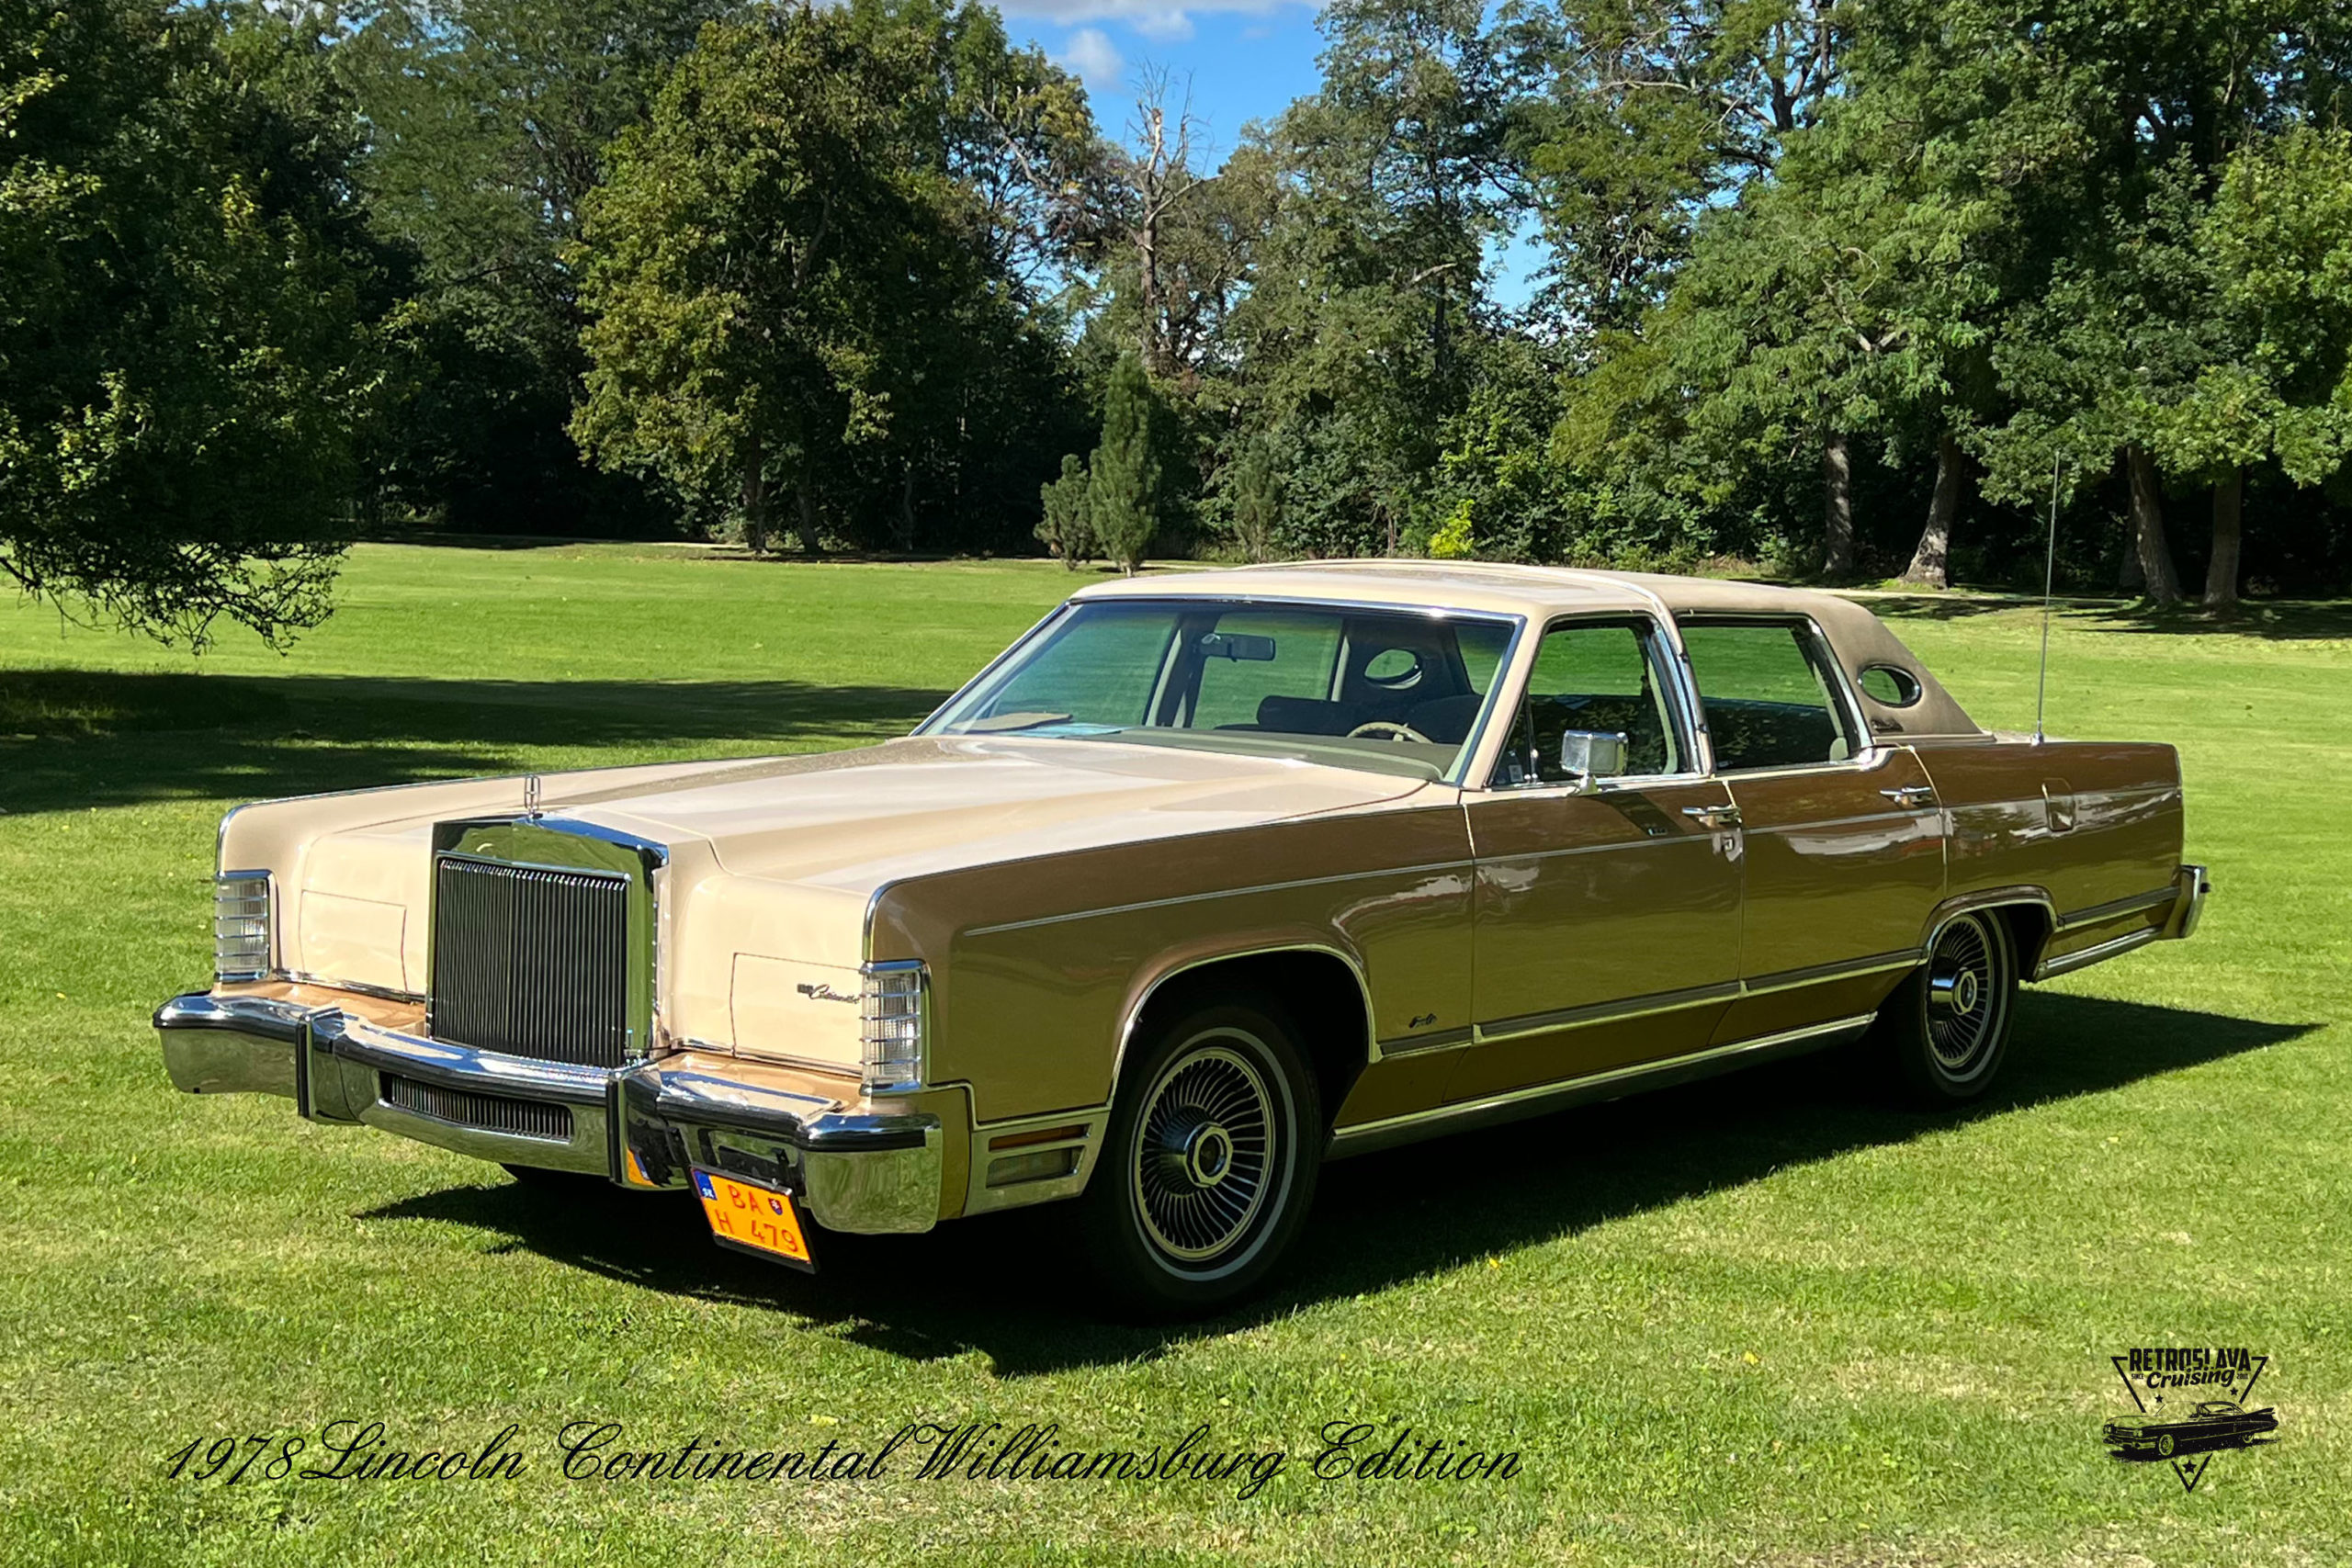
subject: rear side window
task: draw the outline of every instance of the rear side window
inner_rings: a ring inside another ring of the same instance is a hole
[[[1831,656],[1815,629],[1804,623],[1692,620],[1682,624],[1682,637],[1706,716],[1718,769],[1725,772],[1827,763],[1850,758],[1860,747],[1842,703],[1838,700]]]

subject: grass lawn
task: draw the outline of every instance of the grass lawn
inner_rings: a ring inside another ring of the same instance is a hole
[[[768,566],[658,548],[358,549],[334,620],[284,659],[232,639],[199,661],[21,607],[0,611],[0,1554],[26,1563],[984,1562],[2302,1563],[2352,1562],[2352,843],[2336,811],[2352,779],[2352,617],[2326,605],[2280,608],[2220,632],[2076,606],[2053,636],[2052,732],[2177,741],[2189,787],[2189,857],[2211,863],[2217,892],[2200,933],[2030,992],[2007,1075],[1987,1103],[1951,1120],[1890,1111],[1819,1059],[1336,1166],[1280,1291],[1232,1318],[1170,1331],[1104,1326],[1084,1314],[1061,1222],[1050,1210],[831,1246],[812,1280],[718,1251],[686,1201],[626,1196],[570,1207],[482,1165],[374,1133],[303,1124],[277,1099],[180,1097],[165,1082],[148,1011],[205,976],[215,821],[236,800],[469,773],[840,746],[899,731],[1074,584],[1051,564]],[[786,1483],[562,1480],[554,1433],[585,1418],[622,1423],[625,1447],[874,1448],[908,1421],[1057,1422],[1067,1448],[1151,1448],[1206,1422],[1213,1446],[1288,1450],[1290,1464],[1248,1500],[1235,1483],[873,1479]],[[2241,1345],[2272,1358],[2256,1402],[2279,1409],[2277,1443],[2217,1458],[2193,1495],[2164,1466],[2109,1460],[2097,1427],[2129,1406],[2107,1358],[2142,1345]],[[531,1468],[519,1479],[408,1482],[167,1479],[171,1455],[198,1438],[308,1435],[344,1418],[383,1421],[396,1448],[473,1448],[511,1421]],[[1950,599],[1879,604],[1984,723],[2030,726],[2039,615],[2022,604]],[[1330,1421],[1523,1454],[1515,1481],[1322,1482],[1305,1471]]]

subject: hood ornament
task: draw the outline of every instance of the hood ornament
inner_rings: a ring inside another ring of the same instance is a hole
[[[540,776],[534,773],[526,775],[524,782],[524,814],[527,817],[536,818],[540,815],[540,804],[542,784]]]

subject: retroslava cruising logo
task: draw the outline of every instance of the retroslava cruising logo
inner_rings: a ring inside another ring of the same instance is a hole
[[[2105,1423],[2100,1438],[2120,1458],[2166,1461],[2187,1492],[2194,1492],[2217,1450],[2245,1448],[2269,1441],[2279,1425],[2273,1408],[2252,1408],[2249,1402],[2269,1358],[2233,1347],[2137,1348],[2109,1358],[2137,1412]]]

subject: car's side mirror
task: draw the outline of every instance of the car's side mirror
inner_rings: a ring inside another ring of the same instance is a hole
[[[1563,733],[1559,756],[1561,767],[1578,794],[1597,792],[1600,779],[1623,775],[1629,738],[1623,732],[1572,730]]]

